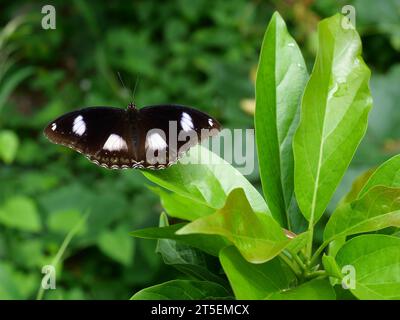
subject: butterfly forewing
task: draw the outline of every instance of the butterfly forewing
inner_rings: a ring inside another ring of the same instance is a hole
[[[85,155],[92,161],[100,165],[111,168],[127,167],[131,167],[138,163],[132,140],[131,127],[125,110],[117,108],[105,107],[93,107],[67,113],[49,124],[45,130],[45,135],[54,143],[67,146]]]

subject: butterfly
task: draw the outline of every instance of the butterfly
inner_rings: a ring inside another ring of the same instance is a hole
[[[201,142],[206,138],[217,135],[221,129],[219,122],[207,114],[190,107],[178,105],[161,105],[149,106],[139,109],[132,103],[125,109],[110,107],[90,107],[66,113],[48,124],[44,131],[45,136],[53,143],[63,145],[85,155],[89,160],[98,165],[110,169],[143,168],[152,169],[163,169],[173,164],[191,147]]]

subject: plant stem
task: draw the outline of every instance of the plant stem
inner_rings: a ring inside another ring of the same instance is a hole
[[[292,230],[289,216],[289,212],[290,211],[286,210],[286,214],[287,226],[288,230]]]
[[[308,237],[308,241],[306,247],[306,256],[308,261],[306,262],[310,263],[311,258],[312,254],[313,236],[314,227],[313,224],[313,219],[310,219],[309,225],[308,228],[309,235]]]
[[[290,268],[293,272],[298,278],[302,276],[302,272],[301,271],[296,264],[294,264],[292,260],[283,253],[282,252],[279,256]]]
[[[305,275],[306,279],[313,279],[319,277],[327,277],[328,275],[326,271],[324,270],[319,270],[315,271]]]
[[[292,254],[293,257],[296,262],[300,267],[303,271],[306,270],[306,265],[304,263],[297,254]]]
[[[316,251],[312,257],[310,261],[310,266],[312,266],[316,261],[316,260],[318,257],[330,242],[331,241],[324,241],[319,247]]]
[[[68,233],[65,238],[60,247],[56,255],[52,261],[51,264],[55,269],[56,267],[69,244],[72,239],[79,230],[84,222],[87,218],[89,214],[89,210],[75,225]],[[44,295],[44,288],[41,284],[37,294],[36,300],[42,300]]]

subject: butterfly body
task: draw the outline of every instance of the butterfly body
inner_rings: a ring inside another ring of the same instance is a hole
[[[106,107],[90,107],[70,112],[52,121],[44,130],[44,134],[51,142],[69,147],[83,154],[91,161],[100,166],[111,169],[141,168],[160,169],[170,166],[190,147],[202,141],[205,137],[212,136],[218,133],[220,129],[219,123],[208,115],[195,109],[184,106],[174,105],[161,105],[145,107],[138,110],[135,105],[131,104],[125,109]],[[182,134],[189,136],[187,140],[180,139]],[[176,134],[170,129],[176,127]]]

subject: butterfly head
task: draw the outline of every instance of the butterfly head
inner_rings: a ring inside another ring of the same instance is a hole
[[[138,110],[135,104],[133,103],[129,103],[127,107],[127,111],[132,111],[137,112]]]

